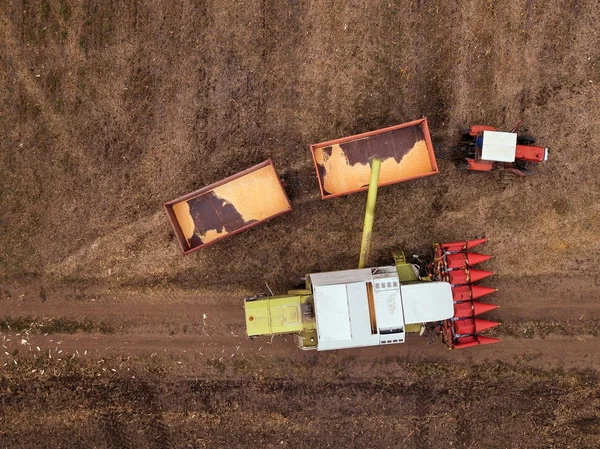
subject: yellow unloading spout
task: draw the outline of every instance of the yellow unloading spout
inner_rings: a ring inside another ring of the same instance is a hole
[[[364,268],[367,263],[369,254],[372,231],[378,187],[379,173],[380,175],[381,160],[377,158],[373,158],[371,161],[371,174],[368,192],[363,231],[360,254],[359,265],[359,269]]]

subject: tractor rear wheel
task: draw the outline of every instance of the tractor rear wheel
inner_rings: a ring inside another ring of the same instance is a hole
[[[467,171],[468,169],[468,164],[466,160],[461,160],[457,162],[456,166],[458,171]]]
[[[517,143],[521,145],[531,145],[535,143],[536,141],[535,137],[524,135],[517,137]]]

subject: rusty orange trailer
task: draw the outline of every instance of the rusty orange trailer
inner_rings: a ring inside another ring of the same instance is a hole
[[[164,204],[165,210],[184,254],[188,254],[201,248],[264,222],[284,213],[291,211],[292,206],[270,159],[234,175]]]
[[[370,159],[376,157],[382,160],[378,186],[384,186],[435,174],[439,172],[436,161],[426,118],[378,130],[311,145],[310,147],[317,175],[322,199],[325,199],[367,190],[371,174]]]

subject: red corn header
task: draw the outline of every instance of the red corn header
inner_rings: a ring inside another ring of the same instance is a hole
[[[479,334],[496,326],[500,323],[479,318],[478,316],[489,311],[496,309],[497,305],[480,302],[479,298],[496,291],[496,289],[474,284],[477,282],[494,274],[493,272],[472,268],[476,264],[489,260],[492,256],[469,252],[474,247],[487,242],[487,238],[468,241],[438,244],[434,245],[435,255],[433,270],[435,278],[448,282],[452,285],[452,291],[454,303],[454,314],[453,318],[443,321],[440,330],[443,340],[450,349],[458,349],[472,346],[495,343],[501,340]]]

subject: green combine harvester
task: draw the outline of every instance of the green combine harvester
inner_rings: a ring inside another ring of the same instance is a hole
[[[420,332],[424,323],[441,321],[451,318],[454,312],[451,285],[446,282],[433,282],[428,278],[420,278],[418,267],[407,262],[403,253],[394,254],[395,266],[364,268],[368,258],[377,192],[380,163],[380,159],[373,159],[358,269],[333,272],[307,274],[304,289],[288,291],[287,295],[245,299],[245,309],[248,336],[292,334],[298,348],[324,350],[403,343],[408,332]]]

